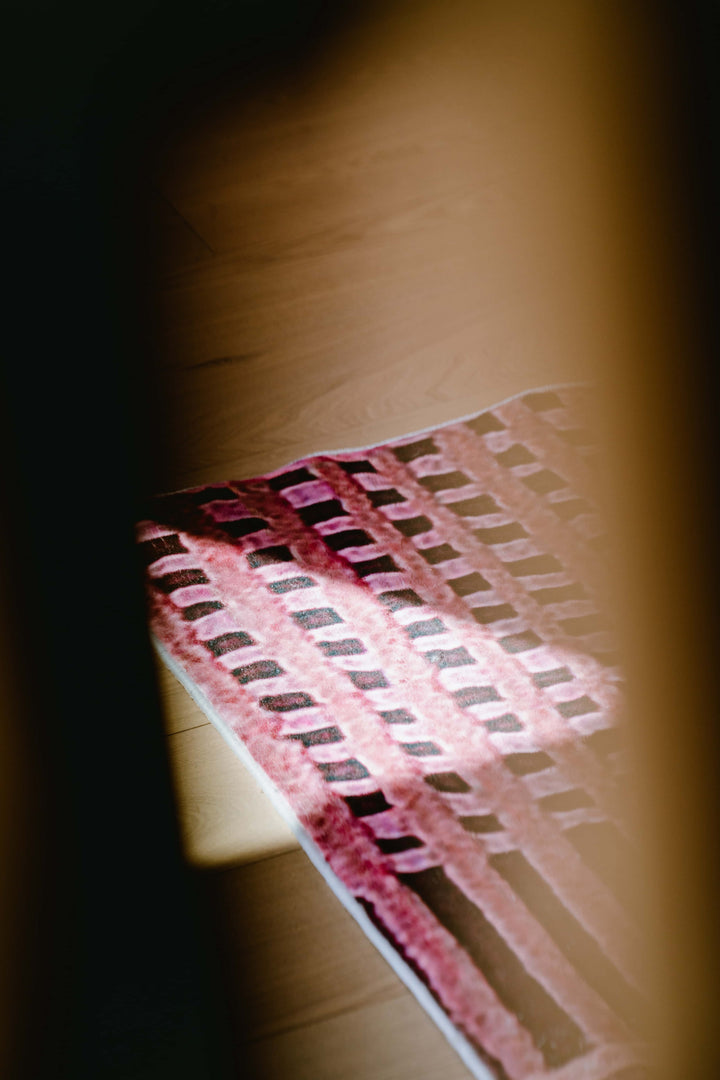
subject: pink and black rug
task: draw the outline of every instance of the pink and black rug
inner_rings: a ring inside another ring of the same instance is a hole
[[[321,872],[445,1033],[477,1078],[623,1080],[642,1077],[645,1006],[637,957],[638,915],[626,874],[634,850],[620,808],[625,759],[617,720],[622,701],[620,676],[596,593],[600,579],[587,572],[602,555],[602,525],[589,496],[595,455],[580,421],[590,390],[565,385],[524,394],[477,416],[369,449],[312,456],[268,475],[159,497],[138,531],[146,562],[151,625],[161,653],[296,826],[300,841]]]

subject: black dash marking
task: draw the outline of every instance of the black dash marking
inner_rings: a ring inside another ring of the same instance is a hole
[[[410,743],[400,743],[405,752],[413,756],[421,757],[428,756],[436,756],[442,753],[441,748],[431,741],[421,741]]]
[[[282,545],[278,545],[260,549],[247,553],[247,558],[249,565],[253,568],[258,568],[263,566],[272,564],[292,561],[293,557],[289,547]]]
[[[463,708],[502,700],[494,686],[471,686],[453,692],[452,696],[458,705]]]
[[[501,512],[500,508],[495,501],[490,495],[480,495],[472,498],[445,504],[446,508],[450,510],[457,515],[464,517],[484,516],[489,514]]]
[[[260,699],[260,705],[267,710],[273,712],[286,712],[293,711],[314,706],[316,704],[312,697],[304,692],[297,691],[276,695],[266,696]]]
[[[499,643],[505,651],[511,654],[521,653],[538,647],[543,643],[541,638],[532,630],[528,630],[500,638]]]
[[[485,528],[478,528],[473,530],[474,536],[482,543],[488,545],[501,544],[528,537],[528,533],[520,523],[515,522],[503,525]]]
[[[547,469],[542,469],[522,477],[522,482],[530,489],[538,494],[543,495],[567,486],[567,481],[551,470]]]
[[[301,742],[304,747],[310,747],[318,745],[334,744],[343,741],[344,737],[340,729],[334,726],[330,726],[325,728],[299,733],[294,733],[284,736],[288,740]]]
[[[364,779],[370,775],[368,771],[364,765],[356,759],[351,758],[342,761],[329,763],[321,762],[316,762],[316,765],[323,775],[323,779],[327,782],[340,782]]]
[[[599,706],[593,699],[584,694],[582,697],[565,702],[557,703],[555,706],[562,716],[568,719],[594,712],[599,710]]]
[[[305,629],[310,630],[330,625],[338,624],[343,622],[340,616],[331,608],[317,608],[292,613],[293,619]]]
[[[437,447],[432,438],[429,437],[422,440],[400,446],[394,448],[393,452],[398,461],[408,463],[426,455],[435,454],[439,452]]]
[[[284,674],[284,670],[275,661],[269,660],[262,660],[233,669],[232,674],[240,684],[245,684],[253,681],[271,678]]]
[[[486,591],[491,590],[492,586],[479,572],[473,572],[458,578],[447,580],[447,583],[459,597],[463,597],[479,591]]]
[[[563,571],[563,567],[557,558],[548,554],[542,554],[506,563],[506,569],[515,577],[549,574]]]
[[[166,556],[170,555],[187,553],[188,549],[184,547],[177,533],[152,539],[140,543],[138,547],[145,565],[148,566]]]
[[[331,499],[309,505],[298,509],[297,513],[305,525],[310,527],[322,522],[338,517],[347,516],[347,512],[338,499]]]
[[[489,733],[515,733],[523,730],[523,726],[515,715],[510,713],[507,713],[490,720],[484,721],[483,725]]]
[[[212,613],[223,609],[223,604],[215,600],[210,601],[204,601],[196,603],[182,609],[183,618],[188,621],[193,621],[206,616]]]
[[[460,775],[452,771],[444,772],[429,774],[424,777],[425,782],[439,792],[448,793],[466,793],[472,789]]]
[[[538,412],[563,407],[563,403],[556,393],[552,391],[540,391],[525,395],[522,399],[524,404],[534,411]]]
[[[340,641],[326,641],[318,643],[319,647],[326,656],[331,657],[354,655],[362,654],[366,652],[366,648],[359,639],[345,639]]]
[[[481,834],[503,831],[503,826],[494,814],[485,814],[483,815],[474,815],[464,816],[459,818],[460,823],[465,830],[472,833]]]
[[[594,802],[590,795],[582,789],[577,788],[543,796],[538,801],[538,805],[543,809],[549,812],[561,812],[593,807]]]
[[[409,850],[418,848],[423,846],[423,842],[415,836],[410,835],[406,836],[389,838],[376,838],[375,843],[381,852],[385,854],[397,854]]]
[[[394,724],[399,723],[406,724],[415,722],[415,718],[408,710],[400,708],[392,710],[380,712],[380,715],[386,723]]]
[[[518,616],[517,611],[508,603],[497,605],[490,605],[472,608],[471,613],[475,621],[482,625],[487,625],[494,622]]]
[[[472,480],[461,471],[456,470],[441,474],[432,474],[419,478],[419,482],[428,492],[435,493],[446,490],[455,489],[466,486],[472,483]]]
[[[424,602],[413,589],[403,589],[401,590],[393,590],[384,592],[378,595],[378,599],[393,612],[411,606],[422,606]]]
[[[307,468],[302,467],[279,475],[268,480],[268,485],[272,490],[277,492],[307,482],[314,481],[318,479],[317,475],[311,472]]]
[[[344,800],[355,817],[360,818],[374,815],[385,811],[391,809],[391,805],[386,799],[382,791],[377,791],[361,795],[347,796],[343,796]]]
[[[428,532],[433,529],[433,523],[427,516],[422,515],[417,517],[402,519],[394,519],[392,522],[395,528],[408,538]]]
[[[363,473],[376,473],[377,471],[373,465],[368,460],[359,460],[346,462],[337,461],[337,463],[348,475]]]
[[[395,489],[384,489],[366,492],[368,498],[371,504],[375,508],[379,508],[388,505],[393,505],[407,501],[405,497]]]
[[[586,593],[584,587],[579,583],[571,583],[571,584],[554,587],[549,587],[531,591],[529,595],[539,604],[544,605],[555,603],[562,603],[570,601],[586,599]]]
[[[423,654],[428,661],[441,669],[470,665],[476,663],[475,659],[470,655],[465,647],[458,647],[450,650],[437,649],[429,650]]]
[[[411,639],[415,639],[419,637],[432,635],[444,632],[446,628],[439,618],[430,619],[410,624],[405,627],[405,631]]]
[[[497,462],[505,467],[512,468],[517,466],[531,463],[537,460],[536,456],[525,446],[516,442],[506,450],[495,455]]]
[[[503,762],[514,775],[523,776],[538,772],[550,767],[555,764],[552,758],[544,752],[520,752],[504,755]]]
[[[532,676],[534,684],[540,688],[544,688],[571,681],[574,677],[571,671],[565,666],[550,670],[536,673]]]
[[[354,562],[351,565],[358,577],[363,578],[373,574],[400,572],[401,568],[397,566],[393,559],[390,555],[383,555],[369,560]]]
[[[284,594],[288,592],[306,588],[313,587],[316,583],[313,579],[303,576],[291,578],[268,583],[268,589],[276,594]]]
[[[505,429],[506,425],[499,420],[492,412],[487,412],[474,419],[466,422],[467,426],[471,428],[476,434],[482,436],[492,432],[500,431]]]
[[[154,580],[154,584],[165,594],[170,594],[175,590],[193,585],[204,584],[208,584],[209,580],[202,569],[186,569],[170,572]]]
[[[252,645],[254,641],[250,635],[242,631],[225,633],[203,643],[210,650],[215,657],[219,657],[240,648]]]
[[[365,546],[374,543],[374,539],[367,534],[364,530],[358,529],[351,529],[323,536],[324,543],[332,550],[337,552],[349,547],[356,547]]]
[[[456,558],[461,557],[461,553],[457,552],[450,543],[444,543],[437,546],[422,549],[418,549],[420,555],[431,565],[435,565]]]
[[[216,522],[216,526],[234,538],[239,539],[251,534],[270,527],[269,523],[263,519],[256,517],[249,517],[230,521]]]
[[[373,671],[348,671],[346,672],[356,688],[363,690],[369,690],[389,687],[389,684],[383,672],[379,670]]]

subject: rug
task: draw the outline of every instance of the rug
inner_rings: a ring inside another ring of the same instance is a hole
[[[625,868],[633,866],[633,845],[621,809],[627,757],[622,744],[622,684],[609,626],[601,610],[603,526],[592,496],[596,457],[584,420],[592,391],[575,385],[536,389],[472,417],[376,447],[315,455],[261,477],[216,484],[159,497],[139,529],[139,544],[147,569],[149,619],[160,653],[265,787],[328,882],[443,1031],[475,1076],[487,1080],[541,1078],[604,1080],[643,1076],[645,1008],[638,948],[639,921]]]

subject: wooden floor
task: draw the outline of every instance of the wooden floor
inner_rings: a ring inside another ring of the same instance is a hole
[[[162,134],[148,186],[151,191],[155,334],[167,461],[155,467],[160,491],[259,473],[314,451],[366,445],[470,413],[533,386],[592,377],[612,350],[614,248],[608,242],[624,212],[606,148],[619,136],[609,120],[604,70],[614,38],[592,5],[485,5],[452,1],[375,7],[328,39],[309,62],[242,91],[230,81],[203,90]],[[184,848],[207,893],[237,1041],[238,1061],[252,1061],[258,1078],[461,1080],[467,1070],[328,889],[250,776],[171,675],[159,672]]]

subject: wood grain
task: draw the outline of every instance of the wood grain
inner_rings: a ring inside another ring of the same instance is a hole
[[[442,1075],[451,1080],[465,1080],[470,1074],[382,957],[327,888],[302,852],[296,851],[233,869],[206,875],[207,903],[231,1007],[231,1022],[238,1035],[237,1056],[258,1080],[272,1080],[290,1075],[308,1080],[343,1080],[370,1076],[435,1078]]]

